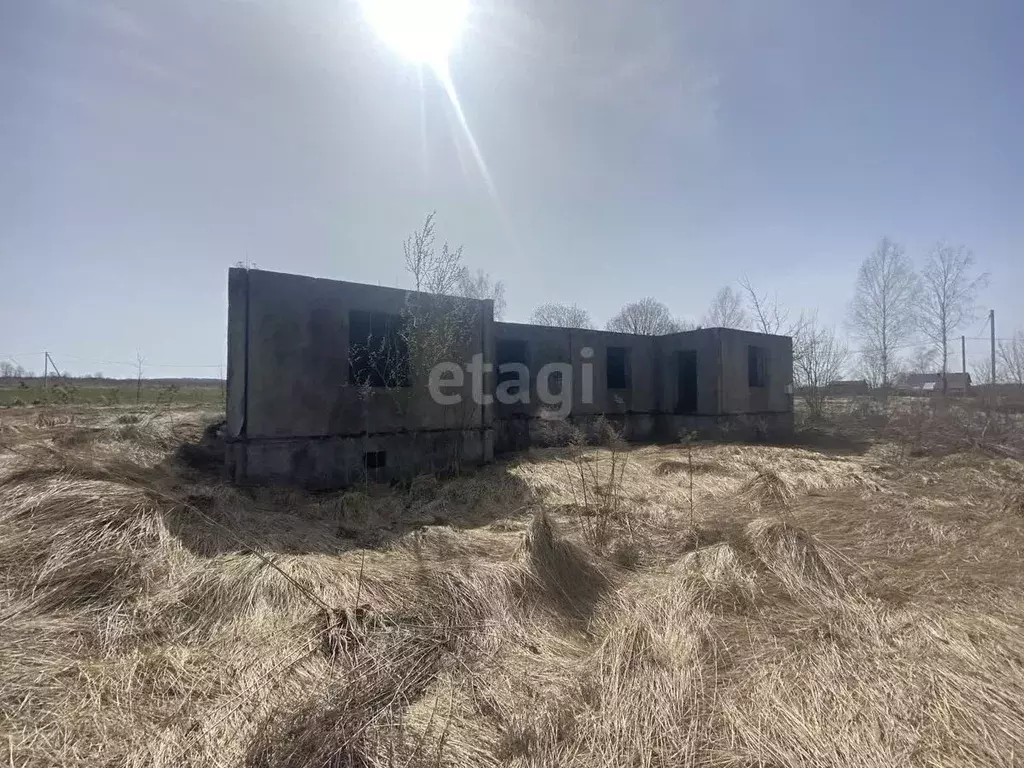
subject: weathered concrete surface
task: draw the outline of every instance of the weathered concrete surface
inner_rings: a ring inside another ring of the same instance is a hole
[[[786,386],[793,383],[792,341],[790,337],[764,334],[728,329],[717,329],[721,339],[722,361],[722,395],[721,412],[732,414],[744,413],[753,414],[793,412],[792,395],[787,393]],[[748,349],[752,345],[766,350],[768,363],[767,367],[768,381],[765,387],[747,387],[748,363]]]
[[[360,484],[366,481],[381,482],[409,480],[417,474],[454,472],[462,467],[486,463],[493,458],[493,437],[490,431],[466,430],[422,431],[397,434],[369,434],[359,437],[288,438],[258,439],[229,445],[234,481],[242,483],[280,484],[298,485],[311,490],[324,490]],[[366,467],[365,456],[383,451],[387,457],[385,466],[373,468]]]
[[[367,479],[394,480],[414,474],[493,460],[494,453],[546,442],[564,431],[552,416],[559,404],[543,402],[538,384],[548,363],[568,365],[560,386],[571,388],[571,397],[552,380],[550,391],[568,404],[562,410],[569,423],[587,432],[604,416],[633,441],[676,440],[689,432],[757,439],[788,436],[793,430],[791,339],[727,329],[704,329],[657,337],[495,322],[490,301],[456,300],[467,341],[450,362],[464,366],[475,355],[493,366],[501,362],[499,351],[516,341],[529,371],[525,403],[479,402],[473,395],[473,380],[467,374],[461,386],[448,385],[446,392],[461,396],[461,404],[444,405],[432,399],[422,370],[404,387],[357,387],[352,379],[349,339],[353,311],[401,314],[425,296],[408,291],[255,270],[231,269],[229,276],[227,459],[229,477],[238,482],[294,483],[312,488],[340,487]],[[609,387],[608,364],[609,348],[624,349],[629,386]],[[762,349],[764,380],[751,387],[750,347]],[[497,383],[496,370],[482,376],[482,393],[494,395]],[[681,386],[680,371],[690,372]]]
[[[495,444],[497,452],[514,451],[549,440],[553,426],[543,415],[548,408],[539,401],[536,378],[541,366],[552,361],[572,364],[574,383],[570,421],[584,427],[597,415],[604,415],[621,428],[627,440],[676,440],[689,432],[750,438],[785,437],[792,433],[792,399],[785,387],[792,382],[792,351],[790,338],[728,329],[702,329],[656,337],[498,322],[494,324],[495,339],[526,341],[531,375],[529,404],[495,405]],[[623,390],[607,388],[607,348],[623,347],[629,350],[631,388]],[[679,352],[693,352],[696,356],[696,407],[686,412],[680,407]],[[765,350],[768,375],[765,387],[749,387],[748,348],[752,344]],[[584,380],[589,375],[592,381],[592,402],[583,402]],[[584,347],[594,352],[588,359],[581,355]]]
[[[657,337],[657,354],[662,366],[662,375],[659,382],[658,405],[656,410],[660,413],[672,414],[679,409],[678,387],[677,352],[694,351],[697,356],[697,407],[693,414],[716,415],[722,413],[722,389],[734,383],[723,378],[721,361],[722,351],[719,329],[703,329]],[[743,385],[747,381],[744,372]]]
[[[238,482],[292,482],[313,487],[350,484],[355,471],[364,469],[364,453],[387,450],[387,468],[372,470],[377,478],[435,469],[436,443],[466,451],[460,460],[467,462],[488,462],[493,454],[490,414],[471,397],[472,382],[467,376],[461,387],[451,386],[445,391],[462,395],[461,405],[447,407],[432,400],[424,377],[414,377],[409,387],[356,387],[350,376],[349,316],[353,309],[401,315],[414,294],[401,290],[256,270],[232,269],[229,274],[228,391],[228,472]],[[493,306],[489,301],[459,300],[468,320],[468,344],[457,355],[468,360],[475,354],[487,355],[492,334]],[[425,442],[409,438],[409,434],[443,435]],[[386,441],[387,448],[364,447],[368,441]],[[494,385],[485,377],[484,387]]]
[[[250,438],[345,435],[403,430],[483,427],[483,410],[472,403],[470,381],[449,391],[461,393],[466,407],[456,410],[436,403],[429,397],[425,380],[413,381],[411,387],[373,391],[368,399],[349,379],[349,317],[352,310],[378,311],[394,315],[402,313],[411,292],[394,289],[252,270],[248,270],[248,337],[246,435]],[[463,353],[467,358],[484,351],[483,341],[491,319],[482,302],[471,302],[479,305],[471,325],[471,343]]]

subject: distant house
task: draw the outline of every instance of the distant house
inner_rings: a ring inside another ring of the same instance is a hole
[[[865,380],[837,380],[831,382],[828,386],[826,391],[828,395],[835,396],[850,396],[869,395],[871,391],[869,383]]]
[[[898,384],[898,388],[911,393],[924,394],[942,393],[944,391],[943,384],[943,375],[939,373],[930,374],[926,373],[911,373],[905,375]],[[946,395],[965,395],[970,392],[971,378],[969,373],[947,373],[945,391]]]

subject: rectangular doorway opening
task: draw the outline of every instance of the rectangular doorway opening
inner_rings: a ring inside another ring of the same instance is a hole
[[[387,456],[386,451],[379,450],[377,451],[368,451],[364,453],[364,467],[367,469],[381,469],[387,467]]]
[[[528,380],[528,346],[526,340],[510,339],[499,339],[496,343],[495,356],[496,386],[500,385],[507,381],[519,381]],[[519,386],[510,383],[506,388],[509,395],[519,394]]]
[[[676,352],[677,389],[676,412],[682,414],[688,414],[697,412],[698,402],[697,350],[681,350]]]
[[[606,388],[612,390],[628,390],[631,386],[629,349],[625,347],[607,347],[606,352]]]

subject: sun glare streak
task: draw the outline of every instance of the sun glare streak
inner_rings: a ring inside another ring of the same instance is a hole
[[[521,252],[521,246],[517,237],[510,218],[502,202],[484,157],[473,135],[457,94],[447,66],[434,71],[446,93],[455,115],[476,163],[479,172],[487,188],[488,192],[510,240],[513,248],[517,255]]]
[[[469,0],[361,0],[365,16],[380,39],[402,56],[420,67],[420,128],[422,147],[424,181],[429,183],[430,166],[429,162],[424,74],[425,67],[432,72],[445,91],[460,129],[497,211],[514,243],[516,238],[485,159],[470,128],[450,74],[449,57],[452,49],[462,33],[468,12]]]
[[[429,148],[427,126],[427,106],[425,81],[423,67],[418,67],[419,100],[420,136],[422,161],[423,183],[429,185],[430,177]]]
[[[471,131],[447,68],[435,71],[437,76],[448,97],[460,127],[473,155],[481,175],[490,193],[497,203],[498,199],[496,188],[482,153]]]

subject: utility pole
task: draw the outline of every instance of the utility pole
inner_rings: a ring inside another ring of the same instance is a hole
[[[44,351],[44,365],[43,384],[43,388],[44,396],[47,387],[48,371],[49,356],[47,351]]]
[[[994,309],[989,312],[990,325],[991,361],[991,384],[994,386],[996,382],[996,344],[995,321]]]
[[[964,373],[964,380],[966,383],[966,352],[965,337],[963,334],[961,338],[962,370],[963,375]]]
[[[143,359],[140,352],[137,349],[137,380],[136,401],[136,405],[140,404],[141,396],[141,391],[142,385],[141,385],[143,369]]]

